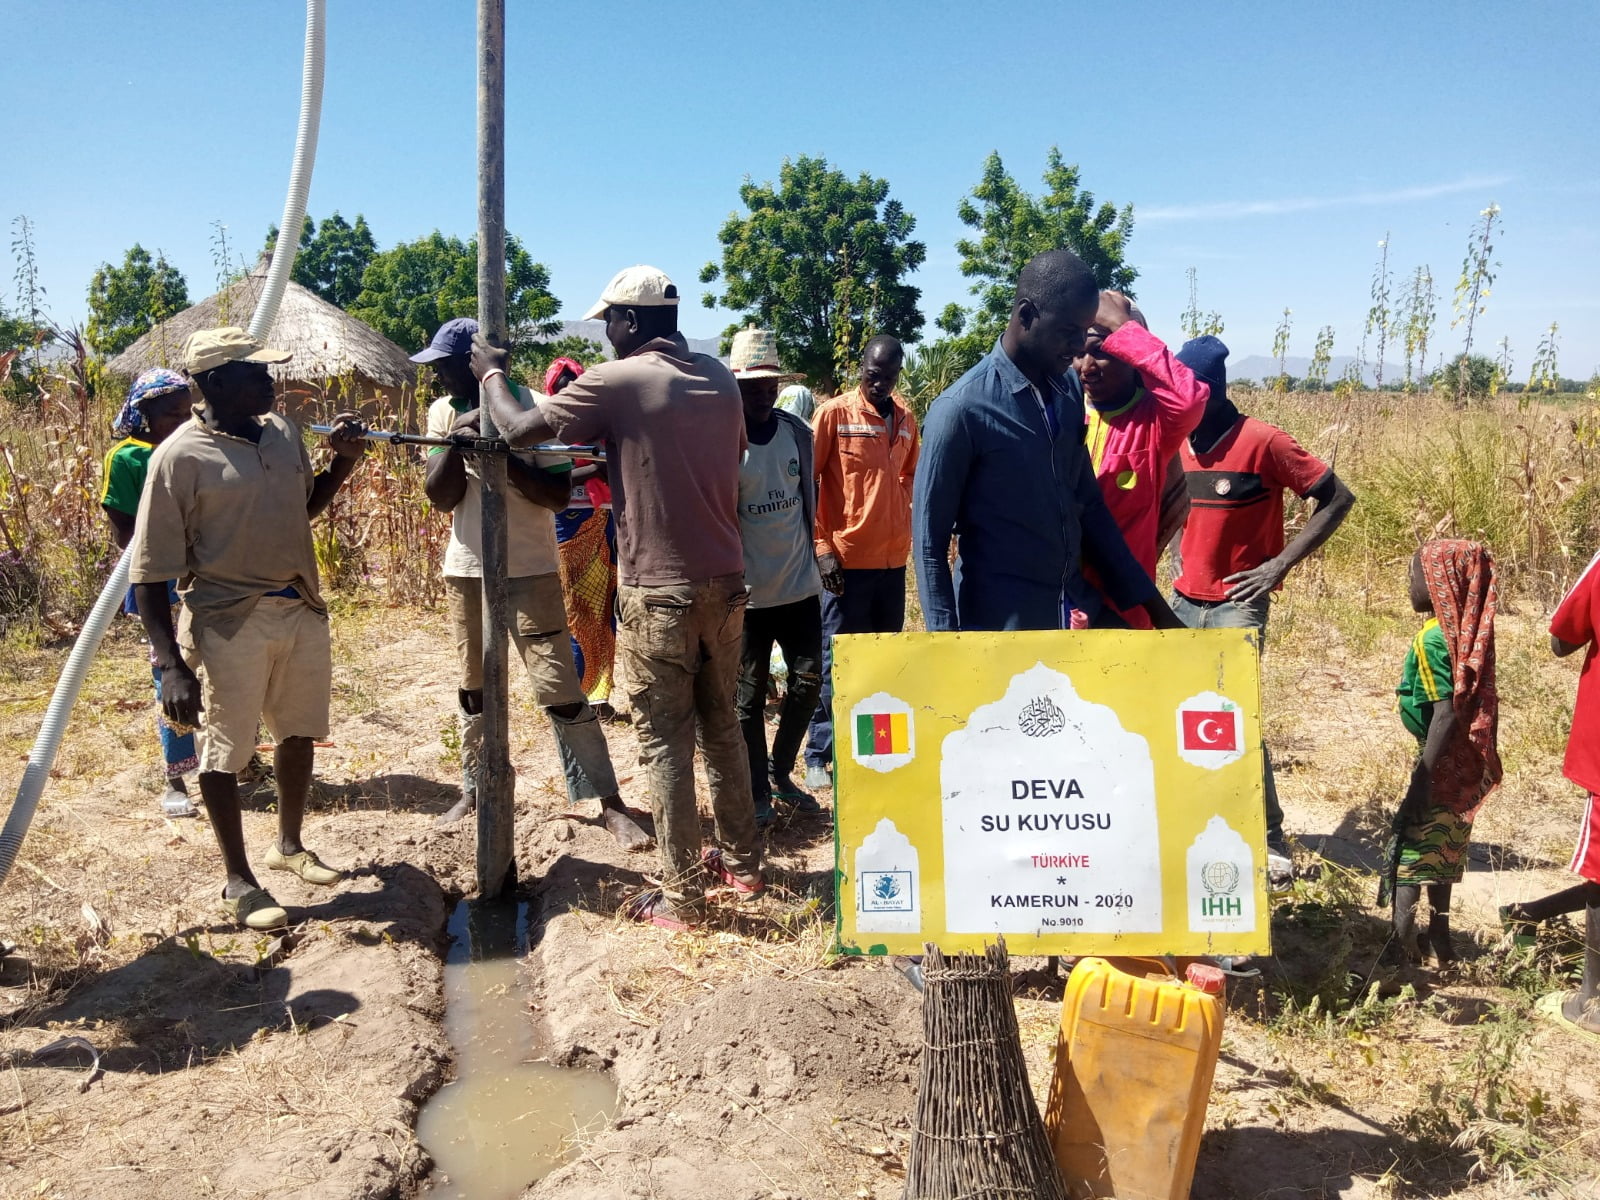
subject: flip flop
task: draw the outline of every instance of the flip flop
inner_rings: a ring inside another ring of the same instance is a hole
[[[821,816],[825,811],[814,797],[794,786],[783,787],[774,780],[771,785],[771,800],[784,804],[796,814],[806,816]]]
[[[757,895],[765,890],[766,884],[759,871],[748,873],[737,873],[727,865],[719,848],[707,848],[702,855],[702,865],[717,880],[740,894],[749,895]]]
[[[625,902],[621,910],[622,914],[630,920],[651,924],[676,932],[689,932],[693,927],[693,923],[674,915],[675,911],[662,892],[652,890],[641,893]]]
[[[286,912],[264,888],[254,887],[238,898],[223,896],[222,901],[223,910],[242,927],[255,930],[267,930],[288,926],[288,917]]]

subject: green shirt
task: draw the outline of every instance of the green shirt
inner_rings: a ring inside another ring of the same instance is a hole
[[[130,516],[136,516],[154,446],[150,442],[130,436],[116,443],[108,452],[104,460],[103,483],[100,501],[102,506]]]
[[[1425,739],[1428,725],[1428,705],[1452,696],[1453,688],[1449,647],[1438,620],[1432,617],[1415,636],[1403,664],[1401,681],[1397,690],[1399,711],[1405,728],[1420,740]]]

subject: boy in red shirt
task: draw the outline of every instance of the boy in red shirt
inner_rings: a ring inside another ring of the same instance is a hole
[[[1534,924],[1558,915],[1586,910],[1585,967],[1582,987],[1562,1004],[1563,1014],[1581,1029],[1600,1034],[1600,556],[1596,556],[1554,613],[1550,628],[1552,652],[1561,658],[1587,647],[1579,680],[1563,773],[1590,794],[1570,869],[1585,882],[1535,901],[1510,904],[1499,910],[1502,920],[1514,933],[1528,934]]]
[[[1166,477],[1181,444],[1203,418],[1209,389],[1151,333],[1140,311],[1121,293],[1103,290],[1094,324],[1088,330],[1084,350],[1073,361],[1085,393],[1086,443],[1104,499],[1133,556],[1154,580],[1161,547],[1158,535]],[[1083,597],[1100,611],[1089,612],[1081,600],[1078,605],[1094,627],[1153,628],[1149,616],[1141,609],[1122,611],[1097,596]],[[1085,567],[1085,578],[1099,589],[1091,568]]]
[[[1204,416],[1179,450],[1191,506],[1180,545],[1179,572],[1174,581],[1173,612],[1191,628],[1254,628],[1264,636],[1273,592],[1280,589],[1288,572],[1334,534],[1354,503],[1354,495],[1332,470],[1281,429],[1240,413],[1227,395],[1225,363],[1229,348],[1209,334],[1186,342],[1175,357],[1211,388]],[[1291,870],[1271,763],[1264,749],[1269,870],[1279,878]],[[1283,494],[1286,489],[1317,504],[1304,528],[1286,545],[1284,535]]]

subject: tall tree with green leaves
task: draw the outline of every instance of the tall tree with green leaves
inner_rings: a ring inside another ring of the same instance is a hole
[[[1198,306],[1197,269],[1191,266],[1186,271],[1188,286],[1188,304],[1180,319],[1180,326],[1186,337],[1191,339],[1202,336],[1220,336],[1225,327],[1219,312],[1213,311],[1202,313]]]
[[[1278,371],[1272,388],[1280,393],[1287,392],[1289,385],[1289,377],[1286,370],[1286,364],[1292,327],[1292,311],[1286,306],[1275,330],[1272,354],[1278,362]]]
[[[1043,177],[1044,191],[1037,197],[1024,190],[1006,170],[997,151],[987,157],[978,186],[958,205],[958,218],[977,235],[956,242],[963,275],[973,280],[970,291],[978,300],[971,309],[949,304],[936,320],[937,326],[957,342],[957,354],[965,369],[989,351],[1009,320],[1016,282],[1024,265],[1039,252],[1063,248],[1072,250],[1090,267],[1101,287],[1132,294],[1138,271],[1124,260],[1134,220],[1131,204],[1119,209],[1107,201],[1096,204],[1094,195],[1081,186],[1079,167],[1065,163],[1057,146],[1050,148]]]
[[[1436,316],[1436,293],[1430,267],[1425,264],[1415,268],[1404,299],[1403,340],[1405,355],[1405,391],[1410,392],[1427,378],[1427,353]]]
[[[1551,394],[1558,390],[1560,380],[1557,361],[1559,325],[1553,320],[1541,337],[1537,347],[1526,391],[1530,394]]]
[[[1321,392],[1325,389],[1331,361],[1331,354],[1334,343],[1334,327],[1325,325],[1319,330],[1315,342],[1312,356],[1306,379],[1308,390]]]
[[[1472,351],[1475,321],[1484,312],[1499,263],[1493,259],[1493,237],[1500,210],[1498,205],[1493,204],[1482,210],[1470,236],[1467,253],[1454,291],[1452,328],[1465,323],[1465,334],[1461,360],[1473,359]],[[1468,397],[1469,371],[1456,371],[1457,403],[1462,405]]]
[[[411,352],[426,346],[439,325],[452,318],[477,316],[477,238],[466,241],[437,232],[376,254],[363,274],[363,287],[347,311]],[[533,260],[516,237],[506,236],[506,298],[508,321],[513,344],[548,338],[560,329],[554,318],[560,305],[550,291],[548,269]]]
[[[121,352],[155,325],[187,307],[189,303],[186,278],[159,253],[154,257],[137,243],[127,251],[120,267],[104,262],[91,279],[88,291],[89,316],[85,333],[87,342],[99,356],[108,357]]]
[[[346,221],[337,210],[318,225],[308,214],[302,228],[299,248],[292,272],[292,279],[338,307],[348,309],[359,297],[366,268],[377,254],[375,241],[363,215],[358,214],[353,225]],[[264,249],[269,254],[273,252],[279,233],[275,225],[268,232]]]
[[[1365,322],[1363,338],[1377,334],[1377,352],[1374,369],[1376,390],[1382,391],[1384,381],[1385,365],[1384,360],[1394,321],[1394,312],[1391,305],[1392,275],[1388,266],[1389,236],[1388,231],[1379,243],[1380,257],[1375,268],[1370,290],[1371,304]]]
[[[854,370],[867,340],[883,333],[914,343],[925,322],[919,308],[920,290],[903,281],[927,257],[924,243],[911,239],[916,220],[889,192],[889,182],[864,172],[853,181],[821,157],[800,156],[782,163],[777,183],[745,181],[738,192],[748,215],[731,214],[718,232],[722,261],[706,263],[699,275],[701,284],[721,283],[722,291],[704,293],[705,307],[739,311],[742,318],[723,333],[726,344],[740,325],[751,321],[774,331],[785,368],[804,374],[816,389],[832,394]]]

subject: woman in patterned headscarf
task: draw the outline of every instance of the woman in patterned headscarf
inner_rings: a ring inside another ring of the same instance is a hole
[[[111,430],[118,439],[105,457],[101,502],[120,550],[131,541],[150,459],[154,449],[189,416],[189,381],[183,374],[164,368],[155,368],[141,374],[133,384]],[[152,650],[152,670],[158,703],[157,724],[165,767],[166,789],[162,798],[163,811],[170,816],[194,816],[196,810],[188,794],[183,775],[198,769],[193,733],[174,732],[160,712],[160,671],[155,667]],[[137,613],[131,586],[122,610],[130,615]],[[178,601],[174,582],[168,582],[169,595],[175,607]]]
[[[1395,936],[1403,951],[1415,958],[1425,949],[1414,930],[1421,888],[1426,885],[1431,913],[1424,944],[1440,964],[1454,960],[1448,920],[1451,887],[1462,878],[1473,818],[1503,776],[1497,749],[1498,699],[1495,684],[1494,622],[1496,595],[1492,557],[1482,545],[1458,539],[1427,542],[1416,553],[1410,568],[1410,597],[1415,611],[1435,614],[1414,638],[1403,665],[1398,701],[1403,724],[1418,739],[1420,754],[1393,825],[1394,838],[1385,890],[1392,890]]]
[[[584,693],[603,719],[615,716],[609,698],[612,689],[615,648],[615,603],[617,583],[614,518],[610,506],[610,490],[596,465],[578,465],[572,474],[575,504],[555,516],[559,558],[575,661]],[[585,371],[575,359],[560,357],[551,362],[544,379],[545,395],[554,395]]]

